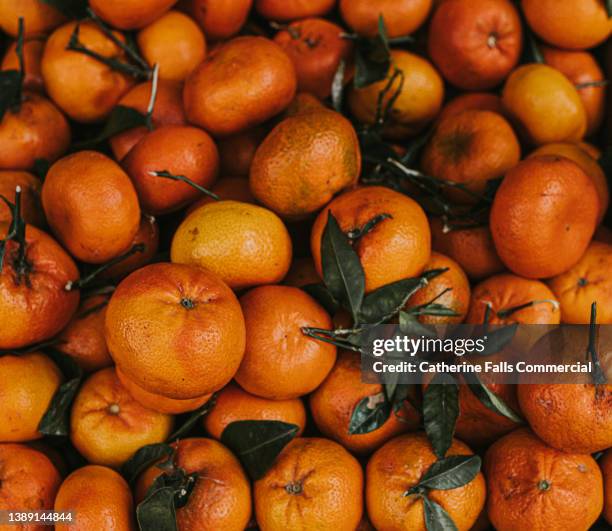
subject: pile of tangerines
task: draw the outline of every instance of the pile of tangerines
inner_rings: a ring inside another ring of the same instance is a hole
[[[606,82],[612,74],[612,3],[595,0],[0,0],[0,28],[3,33],[0,83],[0,529],[191,531],[210,530],[588,530],[612,525],[612,393],[603,371],[592,383],[509,385],[457,380],[440,373],[421,386],[364,382],[361,373],[362,333],[371,325],[394,323],[413,333],[433,324],[612,324],[612,232],[606,227],[612,169],[612,115],[606,101]],[[28,524],[19,519],[32,511],[56,511]],[[582,347],[569,341],[560,343],[559,359]]]

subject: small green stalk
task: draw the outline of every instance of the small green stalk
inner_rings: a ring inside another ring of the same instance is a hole
[[[187,177],[183,175],[177,175],[173,174],[166,170],[160,171],[152,171],[148,172],[149,175],[157,177],[170,179],[188,184],[194,188],[217,201],[221,200],[216,194],[205,188],[196,183]]]

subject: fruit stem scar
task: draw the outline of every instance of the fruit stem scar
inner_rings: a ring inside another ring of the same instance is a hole
[[[294,495],[298,495],[302,493],[303,492],[303,488],[301,484],[302,483],[296,482],[294,483],[290,483],[285,486],[285,489],[287,493]]]
[[[584,287],[588,284],[588,280],[586,278],[582,277],[578,279],[578,286],[580,287]]]
[[[184,308],[189,310],[194,308],[195,307],[195,303],[192,299],[185,297],[181,299],[180,303]]]
[[[498,35],[494,32],[490,33],[487,39],[487,46],[491,49],[495,48],[497,44],[498,39]]]
[[[114,403],[108,407],[108,412],[113,415],[115,415],[119,414],[120,410],[120,406],[118,404]]]
[[[540,480],[538,483],[538,489],[541,491],[547,491],[550,489],[551,485],[551,484],[549,481],[545,480]]]

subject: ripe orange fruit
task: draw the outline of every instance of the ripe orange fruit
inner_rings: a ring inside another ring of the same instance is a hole
[[[112,359],[109,354],[104,335],[104,323],[107,303],[109,299],[109,295],[95,295],[82,300],[79,308],[71,320],[58,337],[59,341],[56,347],[57,349],[73,358],[76,363],[85,371],[92,372],[112,365]]]
[[[609,205],[610,195],[606,176],[600,164],[578,144],[564,143],[554,143],[541,146],[532,152],[529,156],[546,155],[555,155],[568,158],[580,166],[586,174],[590,177],[599,197],[599,203],[598,224],[602,220],[606,213]]]
[[[586,152],[593,159],[597,160],[601,157],[602,153],[601,149],[593,144],[585,141],[578,142],[578,146]]]
[[[463,184],[471,191],[478,194],[484,193],[488,181],[503,177],[507,171],[518,163],[521,155],[519,142],[509,123],[500,115],[491,111],[467,110],[439,122],[423,153],[421,164],[424,172],[436,178]],[[459,202],[473,202],[474,198],[463,191],[454,190],[452,195]]]
[[[488,323],[502,325],[512,323],[535,324],[559,324],[561,315],[560,306],[555,295],[544,283],[537,280],[531,280],[510,274],[500,274],[489,277],[474,287],[466,322],[474,324],[483,324],[488,306],[490,310]],[[505,312],[532,302],[534,305],[518,310],[505,316]]]
[[[328,221],[328,212],[332,213],[345,234],[360,228],[378,215],[387,214],[392,216],[377,223],[372,230],[354,242],[353,246],[361,261],[365,274],[365,292],[370,292],[384,285],[409,277],[418,275],[422,272],[430,257],[430,233],[428,221],[421,207],[409,197],[384,187],[363,187],[345,193],[337,197],[323,209],[314,222],[311,235],[311,250],[317,272],[322,277],[321,241],[324,229]]]
[[[487,505],[488,515],[495,529],[502,531],[517,529],[548,529],[565,530],[588,529],[599,516],[603,503],[601,472],[592,456],[560,452],[544,444],[527,429],[520,429],[514,431],[495,443],[486,454],[484,468],[488,482]]]
[[[521,5],[528,23],[532,30],[543,39],[553,45],[568,49],[581,49],[592,48],[608,38],[612,26],[603,2],[596,0],[571,0],[561,4],[554,0],[522,0]]]
[[[405,497],[406,490],[418,483],[423,475],[436,460],[427,437],[422,433],[401,435],[389,441],[375,452],[368,462],[366,470],[366,504],[369,517],[376,529],[404,529],[425,530],[423,501],[416,496]],[[475,522],[485,502],[485,482],[481,472],[475,478],[464,486],[449,490],[431,490],[427,495],[430,499],[444,508],[460,531],[468,531]],[[460,441],[454,440],[446,456],[461,455],[472,455],[472,451]]]
[[[248,177],[252,161],[258,146],[261,144],[267,133],[265,127],[256,127],[240,133],[220,139],[217,143],[220,160],[220,171],[223,176]]]
[[[21,214],[25,222],[39,227],[45,224],[44,214],[41,209],[40,196],[42,184],[40,180],[30,173],[22,171],[0,171],[0,194],[10,201],[15,203],[15,190],[18,185],[21,189]],[[11,212],[8,206],[3,201],[0,205],[0,223],[10,223],[12,219]]]
[[[139,31],[137,35],[137,43],[143,58],[151,65],[158,64],[160,79],[166,79],[179,82],[184,81],[206,56],[206,43],[204,35],[195,21],[188,16],[178,11],[169,11]]]
[[[369,454],[397,435],[417,428],[419,421],[417,412],[406,402],[399,411],[393,411],[387,420],[377,429],[365,434],[350,434],[349,429],[350,421],[355,408],[364,398],[371,397],[374,402],[383,392],[382,385],[361,382],[361,363],[359,355],[352,352],[341,352],[333,368],[321,385],[311,394],[309,403],[314,422],[323,435],[337,441],[353,454]]]
[[[374,4],[365,0],[340,0],[339,5],[340,13],[345,23],[357,34],[374,37],[378,34],[379,17],[383,16],[388,37],[393,38],[407,35],[412,33],[424,23],[432,7],[432,0],[385,0],[379,1]]]
[[[159,80],[152,116],[152,123],[155,128],[166,125],[186,125],[186,119],[182,104],[182,87],[179,83],[163,80]],[[119,133],[110,138],[109,142],[114,156],[117,161],[121,161],[130,150],[149,132],[145,126],[140,126]],[[145,115],[151,98],[152,82],[146,82],[134,86],[119,100],[118,105],[132,108]]]
[[[229,200],[238,202],[256,204],[256,201],[251,192],[247,180],[241,177],[226,177],[220,179],[209,189],[222,200]],[[186,211],[187,215],[198,209],[202,205],[215,202],[215,199],[207,195],[203,195],[200,199],[190,204]]]
[[[357,136],[350,122],[340,114],[332,111],[313,111],[286,118],[273,129],[257,149],[250,170],[250,187],[257,200],[281,216],[294,219],[304,217],[317,211],[333,198],[339,191],[356,183],[361,169],[361,155]]]
[[[311,258],[308,257],[304,258],[295,258],[284,280],[284,284],[300,288],[310,284],[320,283],[321,279],[318,274]]]
[[[64,157],[49,169],[42,188],[42,203],[49,225],[62,244],[67,248],[74,257],[89,263],[103,263],[127,250],[138,230],[140,222],[140,209],[135,189],[126,173],[111,159],[100,153],[92,151],[82,151]]]
[[[40,35],[48,32],[63,22],[65,18],[56,8],[42,0],[19,0],[19,3],[12,0],[0,0],[0,28],[5,32],[14,38],[18,36],[19,20],[20,16],[24,18],[24,28],[25,36]]]
[[[309,0],[305,2],[302,0],[255,0],[255,6],[258,13],[266,19],[277,21],[286,21],[305,18],[307,17],[324,15],[332,9],[335,4],[335,0]]]
[[[105,57],[126,62],[125,54],[94,22],[69,22],[56,29],[49,37],[46,43],[41,64],[41,69],[46,89],[51,99],[71,118],[80,122],[96,122],[106,117],[133,83],[132,78],[83,53],[68,49],[69,42],[74,30],[78,26],[78,40],[85,47]],[[114,36],[124,42],[124,36],[115,31]]]
[[[510,0],[451,0],[442,2],[433,13],[428,35],[428,53],[445,78],[453,85],[466,90],[480,90],[492,88],[505,79],[518,62],[522,46],[522,30],[519,15]]]
[[[62,380],[62,374],[52,360],[42,353],[29,353],[31,354],[14,355],[8,354],[0,356],[0,379],[3,383],[0,390],[0,442],[18,442],[34,440],[42,437],[38,430],[38,426]]]
[[[330,317],[314,299],[298,288],[286,286],[261,286],[250,291],[241,297],[240,301],[246,324],[246,348],[244,357],[235,377],[238,384],[250,393],[266,398],[280,400],[295,398],[310,392],[318,387],[332,368],[336,358],[336,347],[309,337],[302,332],[302,327],[312,327],[330,329],[332,325]]]
[[[191,126],[169,125],[160,127],[146,134],[131,150],[124,159],[122,164],[134,184],[144,211],[156,215],[175,211],[198,198],[202,193],[190,184],[175,180],[154,175],[153,172],[168,172],[173,175],[182,176],[207,189],[213,184],[217,177],[219,164],[219,158],[217,148],[211,137],[200,129]]]
[[[195,410],[206,403],[211,398],[212,394],[208,394],[198,397],[184,400],[168,398],[162,395],[151,393],[139,386],[123,374],[120,369],[116,367],[115,371],[118,379],[132,397],[136,401],[146,408],[157,412],[172,415],[179,414]]]
[[[602,471],[604,483],[604,503],[603,516],[607,523],[612,525],[612,451],[608,449],[600,461],[600,466]]]
[[[70,438],[75,447],[90,463],[118,467],[126,461],[141,447],[150,444],[163,442],[170,435],[173,424],[173,417],[146,408],[136,401],[132,397],[116,376],[114,368],[110,367],[96,372],[88,378],[78,392],[72,407],[70,425]]]
[[[564,74],[576,87],[585,109],[587,117],[587,127],[586,136],[590,136],[598,130],[604,118],[605,108],[606,90],[605,86],[579,86],[583,84],[604,82],[605,75],[592,54],[585,51],[570,51],[544,46],[541,50],[546,63]]]
[[[149,24],[158,18],[175,4],[177,0],[90,0],[90,7],[99,17],[112,26],[121,29],[126,30],[139,29]]]
[[[588,454],[607,449],[612,446],[612,385],[574,384],[557,383],[559,384],[523,384],[517,386],[520,407],[531,428],[544,442],[564,452]],[[572,348],[562,344],[568,350]]]
[[[248,393],[234,383],[230,383],[219,392],[212,410],[204,417],[204,427],[211,436],[219,440],[225,428],[232,422],[246,420],[274,420],[297,425],[299,429],[296,436],[300,436],[304,429],[306,422],[306,412],[302,400],[298,398],[283,400],[272,400],[256,396]]]
[[[6,243],[5,257],[2,271],[0,273],[0,321],[3,325],[0,331],[0,349],[14,349],[48,340],[64,328],[76,310],[79,302],[78,290],[65,290],[67,283],[78,279],[79,273],[74,261],[55,240],[42,231],[28,225],[25,232],[25,259],[21,261],[18,243],[11,240]],[[6,238],[9,226],[3,222],[0,226],[0,239]]]
[[[107,309],[105,325],[105,335],[110,352],[118,367],[124,375],[148,392],[176,399],[197,398],[222,388],[234,375],[243,357],[245,341],[244,319],[238,302],[231,290],[214,274],[203,269],[179,264],[156,263],[137,270],[121,282],[113,294]],[[153,329],[164,333],[151,334]]]
[[[588,324],[590,320],[590,307],[593,302],[597,302],[597,323],[602,324],[612,324],[612,283],[609,273],[612,269],[612,245],[593,240],[581,258],[574,266],[567,271],[549,280],[549,285],[561,302],[561,321],[567,323]]]
[[[41,61],[45,42],[39,38],[31,38],[24,41],[23,46],[24,75],[23,86],[24,90],[43,92],[44,88],[41,70]],[[7,49],[0,66],[0,70],[4,71],[9,70],[19,70],[19,59],[16,52],[17,48],[17,43],[13,42]]]
[[[484,278],[504,270],[504,266],[496,252],[490,230],[488,226],[464,227],[460,224],[447,231],[446,224],[439,218],[430,218],[430,223],[432,239],[432,249],[440,253],[447,255],[458,263],[469,277],[474,280]]]
[[[582,139],[586,131],[587,119],[585,108],[575,87],[562,73],[548,65],[540,64],[527,64],[519,67],[509,76],[503,89],[502,102],[506,111],[515,124],[520,134],[532,144],[539,145],[555,142],[576,142]]]
[[[240,464],[234,455],[224,446],[215,440],[204,438],[182,439],[173,445],[176,450],[174,460],[175,466],[182,469],[188,474],[196,473],[199,477],[195,484],[186,504],[176,510],[178,528],[184,531],[195,531],[205,529],[221,529],[229,531],[241,531],[248,527],[251,515],[251,488]],[[138,482],[136,492],[137,500],[142,499],[155,478],[163,471],[153,466],[143,473]]]
[[[362,493],[363,487],[363,471],[358,461],[341,446],[330,440],[319,438],[296,438],[289,443],[280,454],[274,464],[262,478],[254,483],[254,499],[256,516],[259,526],[267,531],[273,531],[291,529],[355,529],[361,520],[363,509]]]
[[[0,154],[0,170],[28,170],[33,168],[37,159],[44,159],[52,163],[67,151],[71,136],[69,124],[66,119],[53,103],[44,97],[33,92],[26,92],[18,110],[8,110],[0,122],[0,142],[3,148]]]
[[[296,70],[298,90],[313,94],[322,100],[330,95],[334,77],[339,65],[340,61],[349,62],[353,47],[351,41],[342,37],[344,30],[340,26],[321,18],[308,18],[291,23],[276,34],[274,41],[285,51],[292,61]]]
[[[218,275],[232,288],[237,290],[256,285],[280,282],[286,274],[291,262],[292,246],[288,232],[281,220],[272,212],[259,206],[233,201],[220,201],[203,205],[191,213],[178,228],[174,235],[171,248],[171,260],[176,263],[197,265],[209,269]]]
[[[286,118],[303,114],[307,114],[312,112],[316,112],[326,110],[330,110],[322,102],[322,101],[313,95],[305,92],[298,92],[284,112],[282,116]]]
[[[135,529],[133,514],[133,503],[131,491],[126,481],[115,471],[107,467],[95,465],[88,465],[74,471],[63,481],[57,493],[54,506],[55,512],[74,511],[74,520],[70,523],[64,523],[58,522],[55,526],[56,531],[72,531],[76,529],[119,529],[127,531]]]
[[[244,131],[267,120],[280,112],[289,104],[295,93],[296,87],[296,76],[292,62],[279,46],[270,40],[260,37],[247,36],[233,39],[215,49],[206,58],[186,80],[183,96],[184,106],[189,121],[203,128],[214,135],[227,136]]]
[[[0,510],[5,511],[10,510],[19,512],[41,510],[51,510],[58,489],[62,480],[58,471],[49,458],[41,452],[27,446],[19,444],[0,444],[0,461],[2,465],[0,473]],[[48,526],[32,524],[25,526],[16,527],[25,531],[44,531]],[[15,529],[15,525],[7,525],[3,528]]]
[[[432,301],[454,311],[457,315],[452,317],[427,315],[418,316],[419,321],[426,324],[462,323],[467,313],[470,301],[470,285],[466,274],[456,261],[443,254],[432,252],[429,260],[424,269],[428,270],[439,269],[449,269],[440,275],[428,281],[427,285],[421,288],[409,298],[406,304],[407,309],[426,304]]]
[[[402,73],[395,78],[382,100],[383,109],[391,103],[391,99],[397,94],[386,120],[384,130],[385,135],[394,140],[401,140],[416,134],[425,128],[439,113],[444,97],[444,85],[441,77],[429,61],[415,54],[402,50],[391,50],[391,65],[387,78],[359,89],[353,88],[348,95],[348,105],[355,118],[365,124],[375,124],[379,95],[388,84],[396,69]]]
[[[445,104],[437,119],[438,123],[451,116],[459,114],[467,110],[471,110],[490,111],[499,114],[504,115],[504,111],[500,97],[496,94],[485,92],[471,92],[460,94],[449,101]]]
[[[193,16],[202,28],[207,39],[216,40],[224,40],[238,33],[245,23],[249,14],[253,0],[186,0],[183,6],[191,16]]]
[[[578,261],[586,249],[595,229],[599,206],[597,192],[591,180],[579,166],[565,157],[543,155],[524,160],[508,172],[495,196],[490,215],[491,230],[496,249],[503,263],[516,274],[529,278],[539,278],[555,276],[569,269]]]

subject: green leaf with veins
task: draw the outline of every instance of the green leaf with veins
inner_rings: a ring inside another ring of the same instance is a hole
[[[459,413],[459,407],[458,386],[453,377],[444,373],[437,373],[429,384],[423,395],[423,419],[425,430],[435,453],[438,458],[444,458],[452,443],[456,423]]]

